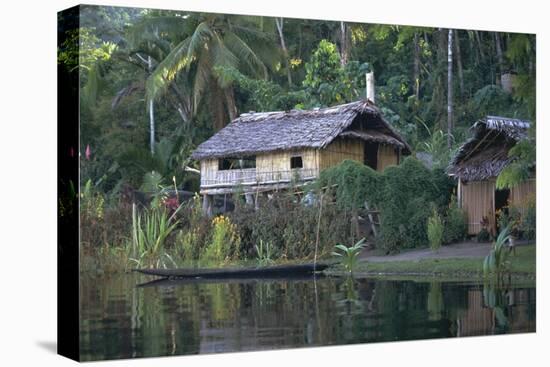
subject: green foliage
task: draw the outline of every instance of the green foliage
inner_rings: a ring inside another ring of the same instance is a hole
[[[453,150],[449,149],[447,141],[448,134],[443,131],[439,129],[433,132],[428,130],[429,134],[428,138],[419,145],[418,150],[423,151],[431,155],[433,164],[433,167],[442,168],[446,168],[450,161],[452,154],[454,153]],[[451,137],[453,141],[455,137]]]
[[[243,106],[243,111],[262,111],[285,110],[291,110],[308,99],[306,92],[302,90],[296,91],[286,91],[278,84],[268,80],[252,78],[243,74],[234,68],[226,67],[216,67],[215,70],[217,77],[223,84],[229,85],[233,84],[237,87],[239,92],[246,96],[246,101]]]
[[[500,232],[496,239],[490,252],[485,258],[483,262],[483,272],[485,276],[492,275],[499,277],[506,271],[509,265],[508,256],[509,258],[509,251],[507,247],[508,242],[510,238],[510,230],[507,226],[500,231]]]
[[[443,241],[444,228],[442,220],[436,208],[433,208],[432,215],[428,218],[427,225],[427,233],[430,246],[432,251],[436,251],[440,248]]]
[[[163,207],[153,207],[149,209],[143,209],[142,213],[139,214],[134,203],[132,211],[132,256],[130,260],[135,263],[137,267],[149,266],[166,268],[169,263],[176,266],[176,264],[170,255],[165,251],[166,239],[175,229],[178,224],[178,220],[174,219],[174,215],[170,216],[167,210]]]
[[[466,213],[463,209],[459,208],[457,203],[456,196],[453,195],[449,204],[446,211],[445,216],[443,220],[444,227],[443,236],[443,243],[450,243],[462,241],[466,237],[467,231],[467,220]]]
[[[370,69],[366,63],[351,62],[342,67],[340,61],[340,57],[336,49],[336,45],[326,40],[321,40],[317,48],[313,53],[309,62],[305,64],[306,75],[303,81],[303,85],[310,100],[305,101],[304,107],[324,106],[328,106],[340,103],[349,102],[357,98],[364,91],[365,85],[364,75]]]
[[[206,260],[222,262],[228,260],[233,256],[238,255],[237,250],[239,249],[241,240],[235,226],[227,216],[217,216],[212,221],[212,236],[201,257]]]
[[[381,244],[384,249],[391,252],[406,248],[422,247],[428,243],[427,232],[427,220],[431,213],[430,207],[433,202],[438,208],[448,204],[453,183],[441,169],[428,170],[420,161],[412,157],[407,157],[399,166],[390,166],[381,173],[375,171],[357,161],[347,160],[322,172],[319,181],[318,186],[331,188],[335,196],[337,207],[346,210],[355,210],[363,206],[365,201],[380,211],[381,231]]]
[[[365,246],[365,237],[353,245],[349,247],[339,244],[335,245],[335,251],[331,254],[341,258],[341,263],[348,272],[352,274],[355,268],[358,261],[358,257],[360,253]]]
[[[536,162],[536,149],[535,140],[530,138],[517,143],[509,150],[508,155],[513,161],[503,169],[497,178],[496,183],[497,189],[511,188],[530,178],[531,175]],[[534,127],[533,125],[531,134],[534,136]]]
[[[84,186],[81,190],[80,197],[80,215],[90,218],[99,219],[99,220],[103,219],[105,199],[102,193],[97,191],[93,185],[91,180],[87,180]]]
[[[519,226],[519,229],[525,239],[530,240],[534,240],[536,237],[536,206],[534,200],[533,202],[528,203],[526,207]]]
[[[363,207],[365,201],[376,203],[380,202],[382,198],[380,195],[383,188],[383,179],[380,173],[365,165],[355,160],[345,160],[339,164],[322,171],[317,184],[318,190],[324,187],[331,188],[335,195],[337,204],[341,209],[354,210]]]
[[[509,111],[510,107],[512,104],[512,97],[504,91],[500,86],[494,85],[486,85],[474,93],[472,101],[472,106],[476,112],[480,117],[494,114],[494,111],[501,111],[500,113],[504,115],[510,115],[512,111]]]
[[[391,252],[406,248],[423,247],[428,243],[427,232],[427,220],[431,213],[430,207],[432,203],[438,207],[446,205],[449,201],[452,184],[447,175],[441,170],[437,169],[430,171],[419,161],[412,157],[407,157],[401,165],[388,167],[384,172],[383,198],[378,205],[381,212],[381,227],[383,246],[386,250]]]
[[[476,241],[480,243],[487,242],[491,240],[491,235],[487,229],[483,227],[476,235]]]
[[[183,259],[187,261],[195,261],[199,260],[206,246],[210,241],[212,228],[210,220],[203,215],[202,211],[201,198],[197,193],[190,202],[182,208],[182,214],[180,220],[182,224],[181,228],[176,235],[174,248],[176,253]]]
[[[318,200],[316,205],[306,206],[297,201],[293,194],[276,193],[267,201],[261,201],[257,210],[250,206],[240,205],[228,215],[238,231],[241,240],[238,252],[240,259],[253,258],[257,255],[255,246],[261,242],[269,243],[273,254],[282,259],[291,260],[312,258],[314,253],[319,215]],[[330,204],[323,206],[319,236],[319,256],[323,257],[331,252],[333,243],[352,242],[350,213]]]
[[[265,243],[264,242],[263,240],[260,240],[259,245],[255,245],[256,255],[257,253],[256,258],[260,266],[264,266],[269,265],[274,263],[274,255],[272,249],[272,247],[269,242]]]

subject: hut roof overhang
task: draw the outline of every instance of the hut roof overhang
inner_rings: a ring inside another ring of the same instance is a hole
[[[509,151],[517,142],[528,138],[528,130],[530,126],[530,122],[525,120],[495,116],[488,116],[479,120],[472,126],[473,136],[462,145],[452,160],[447,170],[448,174],[464,181],[479,181],[489,179],[498,176],[503,169],[512,161],[508,154]]]
[[[242,114],[236,119],[205,142],[199,145],[192,155],[193,159],[201,160],[228,157],[238,157],[285,150],[309,148],[320,149],[324,148],[339,136],[393,145],[397,148],[402,149],[403,153],[410,154],[411,148],[399,134],[383,117],[379,109],[369,101],[357,101],[351,103],[320,109],[249,113]]]

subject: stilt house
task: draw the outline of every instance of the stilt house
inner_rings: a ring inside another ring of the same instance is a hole
[[[229,194],[241,189],[247,194],[247,201],[253,200],[254,194],[288,188],[291,184],[299,185],[318,178],[320,171],[326,168],[337,164],[346,159],[355,159],[380,171],[390,165],[398,164],[403,154],[410,154],[411,148],[383,117],[379,109],[371,101],[358,101],[350,103],[322,109],[250,113],[243,114],[198,147],[192,154],[192,158],[200,161],[201,180],[200,191],[204,196],[205,208],[207,210],[213,195]]]
[[[473,124],[473,136],[462,145],[449,166],[448,173],[458,179],[458,190],[457,194],[459,205],[466,211],[468,219],[468,234],[478,234],[484,226],[493,236],[497,231],[496,213],[509,205],[513,205],[522,210],[530,200],[534,200],[536,188],[535,181],[535,166],[531,170],[531,178],[511,189],[497,190],[495,184],[496,178],[506,166],[510,164],[512,160],[508,155],[509,151],[517,142],[528,138],[527,131],[530,125],[529,121],[495,116],[488,116]]]

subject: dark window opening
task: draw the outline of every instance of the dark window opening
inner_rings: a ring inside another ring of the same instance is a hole
[[[303,161],[301,156],[294,156],[296,157],[291,157],[290,163],[291,167],[291,169],[303,168]]]
[[[256,156],[247,156],[249,157],[235,158],[225,158],[219,159],[219,170],[245,169],[250,168],[256,168]]]
[[[379,144],[377,143],[366,142],[364,146],[364,164],[370,167],[375,170],[377,169],[378,152],[378,148]]]

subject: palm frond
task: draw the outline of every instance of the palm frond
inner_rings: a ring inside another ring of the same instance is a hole
[[[267,78],[267,69],[265,65],[259,57],[249,45],[233,32],[229,31],[225,33],[224,40],[226,47],[242,61],[246,63],[249,67],[252,72],[259,76],[262,76],[263,78]]]
[[[198,59],[195,74],[193,85],[193,105],[195,109],[195,114],[198,107],[204,91],[209,80],[211,76],[211,64],[209,58],[209,52],[203,49],[202,54]]]
[[[158,65],[148,78],[146,84],[146,92],[147,100],[152,100],[156,99],[164,92],[165,92],[170,82],[173,81],[178,72],[189,65],[194,60],[187,57],[190,43],[190,38],[186,38],[171,51]]]
[[[189,59],[196,58],[197,55],[202,52],[202,49],[207,45],[209,40],[215,36],[210,27],[207,21],[203,21],[198,25],[193,33],[190,37],[189,45],[187,51],[187,58]]]
[[[171,35],[172,39],[185,38],[192,33],[194,25],[192,21],[181,16],[157,16],[153,17],[147,17],[142,19],[131,27],[127,33],[127,39],[131,48],[139,47],[142,42],[149,40],[156,35],[163,34]]]

